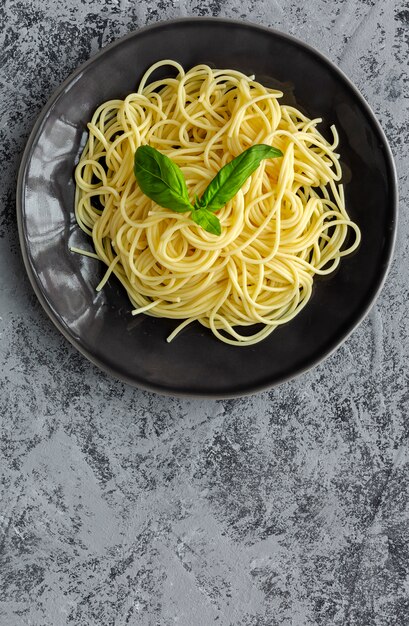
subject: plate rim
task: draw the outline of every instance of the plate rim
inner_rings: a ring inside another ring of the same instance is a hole
[[[313,46],[294,36],[274,28],[258,24],[248,20],[240,20],[221,17],[186,17],[162,20],[132,31],[108,44],[73,70],[68,76],[52,93],[42,108],[29,135],[22,155],[17,178],[16,193],[16,208],[19,243],[25,269],[34,292],[46,314],[63,336],[90,362],[111,377],[134,387],[169,397],[187,397],[201,399],[230,399],[244,397],[271,389],[300,376],[323,362],[344,343],[368,315],[383,288],[391,266],[395,249],[397,232],[399,199],[397,171],[392,152],[386,134],[371,107],[353,82],[330,58]],[[383,256],[384,262],[372,294],[350,327],[335,344],[292,374],[284,375],[269,383],[253,384],[239,392],[198,393],[189,391],[171,391],[164,385],[146,383],[127,376],[112,369],[86,349],[82,345],[65,326],[43,293],[36,273],[31,263],[26,244],[23,214],[25,214],[25,181],[34,143],[39,135],[48,113],[59,98],[75,79],[107,53],[127,40],[137,37],[141,34],[171,25],[198,23],[219,23],[227,26],[234,25],[255,30],[287,40],[314,55],[344,81],[360,103],[382,141],[382,147],[391,184],[390,208],[391,212],[388,231],[385,235],[386,243]]]

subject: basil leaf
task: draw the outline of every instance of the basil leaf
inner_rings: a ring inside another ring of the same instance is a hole
[[[177,212],[182,212],[192,211],[193,207],[189,201],[188,192],[184,176],[180,168],[168,157],[152,147],[146,145],[138,147],[135,153],[134,160],[134,173],[137,181],[143,193],[159,205]]]
[[[213,234],[217,235],[221,235],[221,225],[218,217],[211,212],[206,209],[199,208],[191,212],[191,219],[205,230]]]
[[[199,208],[214,212],[221,208],[236,195],[247,179],[257,168],[263,159],[284,156],[280,150],[264,144],[257,144],[249,148],[223,167],[208,185],[200,200],[195,206]]]

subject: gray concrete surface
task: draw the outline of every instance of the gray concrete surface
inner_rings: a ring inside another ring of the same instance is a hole
[[[201,1],[53,0],[2,0],[0,7],[0,204],[0,369],[1,457],[0,622],[1,626],[124,625],[238,626],[313,625],[403,626],[409,624],[408,294],[409,263],[408,174],[408,106],[409,4],[403,0],[286,0]],[[19,253],[15,213],[15,181],[23,147],[37,114],[54,89],[75,67],[109,42],[147,23],[183,15],[210,15],[249,19],[289,32],[322,50],[351,77],[380,118],[395,154],[400,184],[401,212],[395,259],[385,289],[369,316],[337,352],[313,371],[270,392],[235,401],[198,401],[164,398],[117,383],[86,362],[58,333],[39,306],[27,280]]]

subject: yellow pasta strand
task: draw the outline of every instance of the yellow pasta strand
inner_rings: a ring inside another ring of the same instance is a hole
[[[115,274],[127,291],[134,315],[144,312],[149,315],[183,320],[167,340],[173,340],[184,327],[197,320],[223,342],[241,346],[254,344],[264,339],[278,326],[294,319],[311,297],[314,274],[328,274],[336,269],[342,257],[354,251],[360,244],[360,228],[349,219],[344,201],[336,128],[332,127],[333,139],[331,144],[317,130],[320,119],[311,120],[293,107],[280,104],[281,92],[266,87],[238,71],[217,69],[200,64],[186,72],[178,62],[166,60],[155,64],[145,73],[137,90],[122,100],[112,100],[101,105],[88,125],[89,137],[75,172],[76,184],[75,212],[79,226],[92,237],[96,256],[109,267],[97,289],[102,288],[111,273]],[[264,161],[233,198],[217,214],[223,227],[221,236],[212,235],[195,224],[188,213],[181,214],[158,206],[140,191],[133,173],[135,149],[148,143],[175,161],[183,171],[191,197],[200,196],[219,169],[249,147],[260,142],[281,149],[284,157]],[[167,65],[177,69],[177,77],[148,82],[154,70]],[[249,336],[240,329],[255,324],[263,325]],[[354,233],[352,244],[343,249],[349,231]]]

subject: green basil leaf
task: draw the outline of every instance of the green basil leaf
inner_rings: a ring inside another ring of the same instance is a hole
[[[195,206],[199,208],[214,212],[221,208],[236,195],[247,179],[257,168],[263,159],[284,156],[280,150],[264,144],[257,144],[249,148],[223,167],[208,185],[199,202]]]
[[[217,235],[221,235],[221,225],[218,217],[211,212],[206,209],[199,209],[194,210],[191,214],[191,219],[205,230],[213,234]]]
[[[184,176],[180,168],[168,157],[150,146],[139,146],[135,153],[134,162],[134,173],[137,181],[143,193],[159,205],[177,212],[182,212],[192,211],[193,207],[189,201],[188,192]]]

